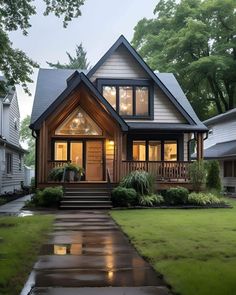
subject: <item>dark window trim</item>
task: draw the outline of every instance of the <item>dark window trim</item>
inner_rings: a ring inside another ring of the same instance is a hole
[[[96,85],[101,94],[103,94],[103,87],[106,86],[111,86],[116,87],[116,112],[124,119],[141,120],[139,119],[153,120],[154,118],[154,86],[152,81],[147,79],[122,79],[98,78],[96,81]],[[133,89],[133,115],[124,116],[119,114],[119,86],[131,86]],[[148,87],[149,91],[148,92],[148,115],[146,116],[136,115],[136,94],[135,87]]]
[[[235,170],[236,164],[236,160],[225,160],[223,163],[223,177],[225,178],[230,177],[230,178],[234,177],[232,178],[236,177],[236,168]],[[226,172],[227,168],[226,170],[226,163],[231,166],[230,169],[231,167],[231,172],[229,176]]]
[[[5,158],[6,166],[6,174],[8,175],[12,175],[13,173],[13,153],[9,152],[6,152],[6,156],[5,154],[6,160]],[[10,163],[8,162],[9,160],[10,158]],[[8,157],[9,155],[9,159]],[[9,168],[11,169],[8,169]]]

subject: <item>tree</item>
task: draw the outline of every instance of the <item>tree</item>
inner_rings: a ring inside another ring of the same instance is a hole
[[[67,56],[68,56],[69,62],[68,64],[62,64],[58,61],[56,64],[48,62],[47,62],[49,66],[54,68],[61,69],[87,69],[89,68],[89,64],[87,61],[87,56],[86,58],[87,53],[84,49],[82,43],[79,44],[81,45],[76,45],[76,50],[75,48],[76,53],[75,57],[72,57],[70,53],[66,52]]]
[[[221,113],[233,108],[236,106],[236,0],[182,0],[178,3],[174,0],[160,0],[154,11],[156,18],[152,19],[143,19],[136,24],[134,36],[132,42],[139,52],[145,59],[152,69],[161,71],[173,72],[176,76],[191,102],[195,108],[200,118],[205,119],[213,111]]]
[[[209,161],[208,166],[208,171],[206,183],[208,189],[212,189],[217,191],[220,192],[221,188],[220,171],[219,162],[216,160],[211,160],[213,161]]]
[[[30,121],[30,116],[28,115],[22,120],[20,128],[20,140],[28,145],[28,152],[29,153],[25,154],[24,161],[25,165],[28,166],[34,166],[35,164],[35,140],[31,133],[31,130],[29,129]]]
[[[2,0],[0,3],[0,70],[4,75],[8,84],[12,85],[19,84],[28,92],[28,89],[26,83],[31,82],[30,76],[33,72],[33,67],[37,67],[37,64],[22,51],[18,49],[13,48],[7,33],[11,31],[21,30],[25,36],[27,35],[27,31],[30,26],[30,17],[36,13],[36,8],[33,4],[35,0]],[[84,4],[85,0],[42,0],[46,4],[44,15],[48,15],[53,12],[58,17],[63,17],[63,24],[65,28],[71,20],[81,15],[80,7]],[[1,87],[5,83],[1,80]]]

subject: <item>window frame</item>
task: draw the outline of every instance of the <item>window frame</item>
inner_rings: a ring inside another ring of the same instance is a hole
[[[153,120],[154,118],[154,88],[152,80],[142,79],[102,79],[98,78],[96,81],[97,88],[103,96],[103,87],[108,86],[117,88],[116,89],[116,111],[122,118],[127,119],[138,120],[142,119]],[[120,115],[119,102],[120,102],[119,95],[119,87],[132,87],[133,95],[133,114],[131,115]],[[148,89],[148,115],[144,116],[145,115],[136,115],[136,87],[147,87]]]
[[[5,154],[6,160],[5,158],[6,166],[6,174],[9,175],[13,175],[13,153],[9,152],[6,152],[6,156]],[[9,160],[10,158],[10,162]],[[9,168],[11,169],[8,169]]]
[[[223,177],[226,178],[235,178],[236,176],[236,160],[232,160],[228,159],[229,160],[224,160],[223,163]],[[227,171],[226,166],[227,164],[231,166],[232,167],[228,167],[231,168],[231,175],[229,175],[225,172]]]

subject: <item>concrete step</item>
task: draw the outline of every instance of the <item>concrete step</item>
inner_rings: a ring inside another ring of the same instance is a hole
[[[79,201],[86,201],[84,200],[93,201],[110,201],[110,197],[108,196],[63,196],[62,201],[70,201],[68,200],[74,201],[78,200]]]
[[[96,205],[90,204],[92,205],[62,205],[61,204],[60,209],[75,209],[73,210],[78,209],[78,210],[81,209],[111,209],[112,207],[112,205]]]
[[[87,190],[85,191],[75,190],[73,191],[66,191],[65,190],[64,195],[71,196],[84,196],[97,195],[95,196],[105,195],[110,196],[110,192],[108,191],[103,190],[99,191],[95,191]]]
[[[62,199],[61,204],[70,203],[82,204],[85,203],[93,204],[98,203],[98,204],[103,203],[112,203],[108,200],[95,200],[97,201],[91,200],[63,200]]]

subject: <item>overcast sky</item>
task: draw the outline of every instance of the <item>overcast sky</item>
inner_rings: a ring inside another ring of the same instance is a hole
[[[64,29],[62,24],[62,20],[52,15],[47,17],[43,16],[44,4],[42,0],[36,0],[37,11],[37,15],[33,16],[31,20],[32,28],[30,28],[29,33],[27,37],[23,36],[20,31],[14,32],[10,34],[11,41],[13,42],[13,46],[22,50],[43,68],[48,68],[46,61],[55,62],[59,61],[63,63],[67,61],[65,52],[67,51],[73,54],[75,49],[75,45],[82,42],[84,47],[87,51],[87,56],[90,63],[94,65],[98,60],[109,48],[122,33],[130,42],[133,35],[133,30],[138,21],[144,17],[149,18],[153,17],[153,11],[158,0],[85,0],[85,3],[81,10],[83,15],[69,23],[68,27]],[[17,89],[21,115],[21,121],[27,114],[31,114],[31,112],[37,77],[37,69],[32,77],[35,83],[28,85],[33,96],[29,97],[19,86]]]

